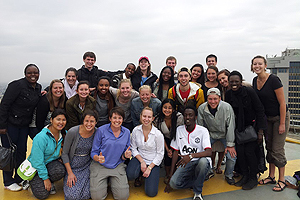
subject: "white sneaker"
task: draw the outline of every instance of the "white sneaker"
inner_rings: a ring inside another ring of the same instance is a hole
[[[193,200],[203,200],[202,195],[200,194],[196,194],[195,192]]]
[[[18,183],[14,183],[8,186],[5,186],[5,189],[12,191],[18,191],[22,190],[22,187],[17,184]]]
[[[56,191],[54,183],[50,184],[53,186],[51,186],[50,195],[52,195],[56,194]]]
[[[28,189],[30,185],[29,186],[29,181],[27,180],[22,181],[19,185],[24,189],[22,190],[27,190]]]

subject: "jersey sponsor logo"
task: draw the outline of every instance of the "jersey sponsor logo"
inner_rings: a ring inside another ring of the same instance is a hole
[[[187,147],[186,145],[182,148],[182,152],[184,152],[188,154],[195,153],[197,153],[197,148],[195,148]]]
[[[195,138],[195,143],[200,143],[200,138],[198,137]]]

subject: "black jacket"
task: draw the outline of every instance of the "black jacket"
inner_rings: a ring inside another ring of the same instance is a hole
[[[98,81],[101,76],[107,76],[111,78],[113,76],[120,73],[125,72],[122,70],[114,72],[107,71],[106,73],[105,71],[98,69],[98,67],[97,66],[93,66],[92,70],[90,71],[83,65],[78,71],[78,81],[86,80],[87,81],[90,83],[90,87],[93,88],[97,87]]]
[[[135,72],[131,77],[131,80],[133,88],[134,89],[138,92],[141,85],[142,75],[139,73]],[[151,89],[153,93],[153,88],[154,84],[158,78],[152,71],[150,75],[143,85],[148,85],[152,88]]]
[[[12,81],[8,86],[6,90],[0,105],[0,129],[6,129],[8,123],[20,127],[27,126],[31,123],[32,119],[33,112],[41,96],[41,85],[37,83],[34,89],[30,84],[26,79],[27,78],[23,78],[18,80]]]

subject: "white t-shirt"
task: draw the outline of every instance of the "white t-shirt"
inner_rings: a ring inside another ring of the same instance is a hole
[[[177,127],[176,136],[176,140],[172,139],[170,146],[174,149],[181,152],[179,153],[182,155],[188,155],[192,153],[197,153],[205,151],[205,149],[211,149],[210,139],[208,130],[204,127],[199,125],[196,125],[193,131],[189,133],[186,129],[184,125]],[[211,160],[210,157],[206,157],[210,162],[211,164]],[[200,158],[193,158],[192,161],[194,160],[198,160]]]

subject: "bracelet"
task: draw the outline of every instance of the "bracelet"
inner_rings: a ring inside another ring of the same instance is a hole
[[[193,158],[193,157],[190,153],[189,156],[190,160],[194,159]]]
[[[151,171],[152,169],[150,166],[150,164],[147,168]]]

